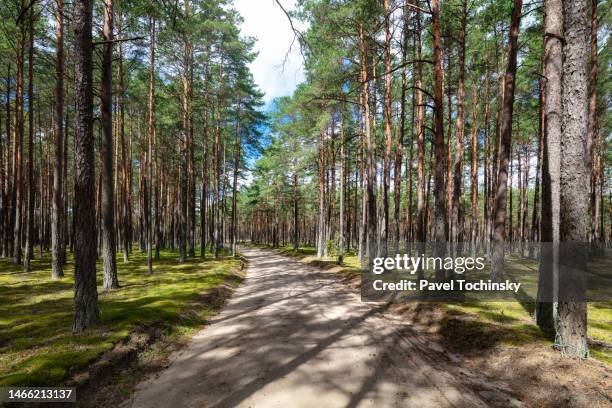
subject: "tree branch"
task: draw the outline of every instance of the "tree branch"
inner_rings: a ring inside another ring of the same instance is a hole
[[[22,9],[19,15],[16,20],[16,24],[20,24],[19,23],[21,19],[25,14],[34,4],[37,0],[30,0],[30,1],[26,7]]]
[[[294,37],[288,50],[284,57],[283,66],[284,67],[295,42],[296,38],[300,41],[300,53],[305,61],[305,57],[302,51],[302,46],[307,46],[306,40],[301,32],[294,27],[293,21],[288,11],[282,5],[279,0],[274,0],[275,2],[281,9],[286,16],[289,22],[291,28],[294,34]]]
[[[133,38],[112,39],[114,40],[106,41],[99,41],[93,42],[93,46],[111,43],[124,42],[128,41],[143,40],[146,38],[144,37],[132,37]]]

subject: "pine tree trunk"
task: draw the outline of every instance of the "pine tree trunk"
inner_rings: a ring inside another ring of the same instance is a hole
[[[364,75],[362,89],[363,97],[365,124],[365,151],[366,155],[367,215],[367,236],[366,245],[368,257],[371,262],[378,253],[377,214],[376,189],[376,167],[374,151],[374,142],[371,136],[370,128],[369,83],[367,76],[367,58],[365,50],[365,40],[363,30],[363,25],[360,25],[360,43]]]
[[[522,0],[514,0],[514,9],[512,14],[509,38],[507,65],[504,81],[504,88],[502,118],[499,151],[499,168],[497,178],[497,192],[494,219],[494,227],[493,240],[495,245],[493,250],[491,278],[495,281],[501,280],[503,276],[504,250],[504,241],[506,237],[506,217],[507,185],[508,169],[511,152],[512,130],[512,122],[516,72],[517,64],[518,39],[521,16]]]
[[[318,227],[317,258],[321,259],[324,255],[325,239],[326,232],[325,234],[325,182],[325,129],[323,126],[320,132],[320,137],[318,149],[318,172],[319,196]]]
[[[558,277],[558,257],[560,197],[560,174],[562,118],[562,45],[563,25],[562,0],[547,0],[545,4],[543,72],[544,110],[544,132],[542,162],[542,204],[540,240],[543,244],[540,257],[538,288],[538,300],[536,304],[535,317],[536,322],[543,331],[552,337],[554,334],[557,309],[557,304],[552,301],[555,297],[553,281]]]
[[[131,187],[128,178],[129,178],[128,159],[132,155],[128,155],[125,140],[125,97],[123,59],[123,50],[122,43],[119,41],[118,52],[118,68],[117,109],[119,113],[117,124],[120,142],[121,154],[121,164],[122,172],[121,176],[122,182],[122,191],[120,216],[122,227],[121,235],[122,241],[124,263],[129,262],[129,255],[131,251],[131,223],[129,214],[131,205]],[[123,28],[121,11],[119,17],[118,31],[121,32]]]
[[[294,226],[293,247],[294,251],[298,251],[299,243],[299,237],[298,214],[298,199],[299,201],[298,192],[298,174],[297,169],[294,169],[293,178],[293,206]]]
[[[154,260],[160,260],[160,248],[162,239],[161,234],[160,204],[161,200],[160,197],[161,193],[160,188],[160,178],[158,160],[158,148],[156,126],[155,103],[155,71],[156,19],[150,16],[150,53],[149,96],[149,131],[152,136],[153,140],[152,162],[153,166],[151,175],[153,186],[152,185],[153,214],[153,233],[155,237],[155,249]]]
[[[196,184],[195,163],[195,159],[194,114],[190,112],[189,141],[189,213],[189,257],[195,257],[196,231]],[[193,77],[194,73],[193,58],[193,52],[191,49],[190,56],[190,76],[189,99],[190,108],[193,106],[193,87],[194,81]]]
[[[231,236],[231,246],[232,256],[236,255],[237,225],[237,197],[238,189],[237,183],[240,164],[240,160],[241,138],[240,134],[241,130],[241,98],[239,95],[237,110],[237,116],[235,140],[234,151],[234,162],[232,192],[232,203]]]
[[[417,197],[416,201],[417,209],[417,215],[416,238],[418,242],[423,243],[426,241],[426,230],[425,191],[425,149],[424,126],[424,101],[422,88],[423,84],[422,62],[421,61],[422,55],[421,32],[421,17],[420,12],[417,8],[416,15],[416,50],[417,54],[416,59],[416,124],[417,146]]]
[[[461,219],[461,212],[460,203],[462,191],[461,191],[463,180],[463,152],[465,127],[464,118],[464,91],[465,69],[465,43],[467,19],[467,0],[462,0],[461,23],[461,28],[459,36],[459,73],[457,95],[457,141],[454,160],[454,175],[453,186],[452,209],[452,239],[457,243],[459,235],[459,226]]]
[[[364,116],[365,109],[364,102],[365,93],[362,90],[359,94],[359,113],[358,122],[360,138],[360,168],[359,166],[361,197],[360,203],[361,215],[359,225],[359,250],[358,256],[360,261],[364,261],[367,251],[367,240],[366,236],[367,226],[367,205],[366,182],[366,164],[365,147]],[[363,43],[364,39],[362,32],[362,28],[360,25],[360,81],[365,82],[367,75],[365,69],[365,48]]]
[[[539,120],[539,131],[537,153],[536,162],[535,177],[534,200],[532,212],[531,233],[531,239],[534,243],[540,240],[540,204],[541,174],[542,152],[544,141],[544,125],[545,111],[544,89],[545,83],[544,74],[544,63],[542,63],[542,75],[539,82],[539,111],[540,115]]]
[[[222,248],[227,241],[227,222],[226,224],[227,198],[228,175],[227,168],[227,138],[223,138],[223,158],[222,163],[221,192],[221,200],[220,223],[220,242]]]
[[[35,187],[34,178],[34,120],[34,111],[33,71],[34,55],[34,10],[31,6],[29,13],[29,42],[28,65],[28,158],[27,181],[28,185],[27,200],[26,206],[27,210],[26,217],[26,227],[25,236],[26,240],[25,247],[24,265],[23,266],[24,272],[30,271],[30,261],[33,256],[34,226]]]
[[[476,243],[478,236],[478,154],[478,125],[477,121],[478,117],[477,107],[478,109],[476,85],[474,87],[474,91],[472,95],[472,107],[471,140],[471,164],[470,185],[471,203],[470,240],[472,244]]]
[[[90,0],[75,0],[73,21],[75,33],[75,124],[74,128],[75,146],[75,225],[74,253],[75,263],[75,311],[73,331],[80,332],[98,323],[99,317],[98,298],[96,284],[96,241],[94,205],[95,191],[95,165],[94,161],[93,120],[92,35],[92,4]]]
[[[63,214],[62,229],[61,233],[62,237],[59,251],[61,258],[61,265],[65,266],[67,259],[66,253],[68,245],[72,250],[73,237],[72,232],[74,221],[70,227],[70,232],[69,234],[68,201],[69,192],[68,183],[68,151],[69,139],[68,135],[70,126],[68,111],[69,113],[68,104],[65,104],[64,124],[63,157],[63,170],[61,190],[62,190]],[[68,91],[64,90],[65,94],[68,99],[69,96]],[[74,200],[74,189],[72,192],[71,199]]]
[[[598,193],[599,163],[601,159],[600,143],[598,143],[597,93],[598,61],[598,52],[597,29],[598,25],[597,10],[597,0],[591,0],[591,39],[590,43],[591,49],[590,63],[589,86],[587,144],[587,152],[588,156],[587,169],[591,171],[591,204],[590,208],[591,222],[591,241],[598,241],[600,237],[599,224],[599,215],[600,199]]]
[[[12,170],[10,165],[11,143],[11,111],[10,106],[11,84],[11,65],[9,61],[7,65],[6,90],[6,100],[5,104],[6,110],[6,127],[6,153],[2,160],[6,166],[6,172],[5,183],[3,187],[6,204],[4,224],[4,233],[3,238],[2,253],[4,257],[9,257],[11,253],[11,247],[13,230],[14,210],[14,196],[15,192],[12,186]]]
[[[181,149],[181,157],[180,196],[180,209],[179,238],[179,262],[185,262],[187,257],[188,218],[189,186],[189,168],[190,170],[189,158],[189,81],[190,45],[188,39],[187,34],[183,32],[183,59],[182,63],[183,107],[183,124],[182,135],[183,139]],[[185,19],[189,18],[189,1],[185,1]]]
[[[390,160],[392,143],[391,120],[391,46],[390,17],[390,5],[389,0],[384,0],[385,17],[385,111],[385,147],[383,165],[383,215],[381,237],[381,244],[379,252],[382,257],[387,256],[389,231],[389,199],[390,167]]]
[[[200,256],[204,260],[206,256],[206,236],[208,232],[207,229],[207,213],[209,180],[208,169],[208,132],[209,128],[208,115],[209,115],[208,108],[208,65],[205,68],[205,82],[204,86],[205,90],[204,99],[204,121],[203,142],[204,150],[202,164],[201,197],[200,212],[201,243]]]
[[[563,104],[561,150],[560,183],[560,241],[584,243],[588,238],[588,207],[587,202],[590,171],[586,158],[589,154],[587,143],[588,114],[586,50],[588,49],[587,35],[586,0],[574,0],[563,4],[564,33],[562,99]],[[587,303],[580,299],[584,297],[584,282],[575,282],[576,276],[565,277],[565,273],[575,275],[565,267],[560,269],[560,301],[558,305],[558,320],[555,345],[565,355],[571,357],[588,357],[587,334]],[[583,272],[586,265],[586,251],[570,254],[566,251],[560,251],[561,265],[578,265]]]
[[[453,158],[453,154],[452,125],[453,121],[452,114],[452,74],[450,56],[452,50],[449,45],[447,52],[446,64],[448,68],[446,72],[444,71],[444,67],[442,67],[442,80],[446,85],[447,112],[446,125],[446,141],[445,180],[445,201],[447,218],[445,230],[446,234],[446,239],[452,240],[452,200],[453,188],[452,184]]]
[[[437,243],[434,247],[434,256],[443,256],[446,247],[442,243],[446,240],[447,234],[446,228],[447,224],[446,189],[446,178],[445,171],[446,149],[444,137],[443,116],[443,79],[441,45],[440,20],[440,11],[439,0],[432,0],[431,3],[434,50],[434,144],[433,149],[435,157],[434,172],[434,200],[433,241]],[[436,279],[443,279],[445,274],[444,270],[436,270]]]
[[[13,183],[14,197],[14,213],[13,256],[13,263],[20,266],[22,259],[22,244],[23,196],[23,149],[24,115],[23,109],[24,101],[23,91],[24,75],[25,26],[22,21],[19,25],[19,34],[17,54],[17,70],[15,102],[15,127],[14,132],[15,136],[13,160],[13,175],[14,179]],[[26,6],[22,0],[22,6]]]
[[[119,288],[116,263],[115,225],[114,214],[113,169],[112,161],[113,157],[112,101],[113,19],[114,12],[113,7],[113,0],[105,0],[104,9],[103,49],[102,62],[101,99],[101,115],[100,119],[102,127],[101,144],[102,155],[101,168],[101,204],[102,226],[103,254],[104,273],[103,278],[103,289],[108,290]]]
[[[524,145],[525,150],[524,155],[524,163],[523,167],[524,171],[524,175],[522,195],[523,195],[522,204],[521,229],[521,241],[524,242],[528,239],[528,204],[529,180],[530,166],[531,155],[530,148],[529,144]]]
[[[152,165],[153,143],[153,132],[151,132],[151,126],[146,134],[147,138],[145,142],[145,159],[141,171],[145,173],[143,179],[143,190],[144,224],[144,237],[147,255],[147,272],[149,275],[153,274],[153,257],[151,204],[153,198],[152,189]],[[140,131],[140,124],[139,126],[139,133]]]
[[[214,240],[213,238],[214,246],[214,254],[215,258],[218,258],[221,247],[221,239],[220,232],[221,228],[220,223],[220,189],[221,185],[220,176],[220,101],[217,101],[216,120],[215,143],[215,155],[214,166],[215,170],[214,177],[215,192],[214,215],[214,224],[213,228]]]
[[[5,221],[7,206],[7,199],[5,187],[5,165],[6,161],[4,153],[5,152],[4,145],[4,138],[0,136],[0,257],[4,257],[4,243],[5,225]],[[3,112],[0,106],[0,135],[2,131],[2,120]]]
[[[501,137],[501,124],[503,104],[503,99],[505,84],[505,77],[502,66],[504,65],[506,55],[502,52],[500,64],[499,49],[503,48],[503,39],[502,46],[497,46],[497,28],[494,27],[495,34],[496,56],[496,68],[498,85],[499,89],[496,98],[495,121],[495,130],[493,144],[493,153],[491,159],[491,165],[492,169],[491,178],[492,183],[491,190],[491,196],[490,203],[491,209],[489,223],[490,221],[490,240],[494,242],[495,216],[495,210],[497,205],[498,187],[499,152]]]
[[[340,199],[339,216],[339,250],[338,263],[341,264],[343,263],[345,247],[345,240],[344,219],[345,205],[344,201],[345,195],[345,148],[344,125],[344,102],[340,108],[340,181],[340,194],[339,201]]]
[[[491,157],[490,104],[490,78],[488,65],[485,70],[485,107],[484,130],[484,186],[483,225],[483,234],[482,239],[489,242],[491,235],[491,223],[492,219],[491,215],[492,190]]]
[[[401,178],[402,156],[404,145],[405,121],[406,110],[405,101],[406,95],[407,73],[406,63],[408,47],[408,35],[409,7],[405,6],[403,16],[402,39],[402,64],[404,64],[401,77],[400,112],[400,127],[396,142],[394,170],[394,221],[393,252],[397,253],[399,248],[400,236],[400,214],[401,192]],[[411,179],[410,167],[406,167],[406,175],[407,179]],[[410,214],[410,204],[411,198],[406,202],[407,213]],[[408,220],[408,216],[406,224],[409,224]]]
[[[155,17],[150,19],[150,50],[149,101],[149,124],[148,128],[149,138],[148,166],[147,171],[147,187],[150,194],[150,200],[153,204],[154,216],[153,220],[151,216],[151,203],[147,204],[148,219],[147,228],[147,262],[149,275],[153,273],[153,234],[155,232],[156,247],[155,252],[155,259],[159,259],[159,238],[158,197],[157,180],[154,185],[153,177],[156,176],[157,160],[157,151],[156,153],[157,140],[155,116]],[[154,224],[155,231],[153,232],[151,224],[152,220]]]

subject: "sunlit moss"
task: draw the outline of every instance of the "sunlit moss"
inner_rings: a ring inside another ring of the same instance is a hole
[[[240,280],[232,273],[240,267],[239,260],[227,258],[216,260],[189,259],[185,264],[179,264],[177,253],[161,252],[161,260],[154,262],[154,275],[147,275],[146,254],[135,251],[125,264],[121,253],[118,257],[117,266],[121,288],[111,292],[101,292],[102,266],[98,263],[98,277],[101,324],[85,333],[72,334],[74,268],[71,257],[65,269],[65,277],[57,281],[51,280],[50,257],[46,254],[33,260],[31,273],[23,274],[20,266],[13,265],[8,259],[0,259],[0,386],[7,385],[36,386],[61,384],[74,369],[85,366],[101,354],[110,349],[138,326],[161,325],[167,328],[169,336],[181,336],[194,331],[204,323],[207,317],[218,305],[202,305],[200,297],[206,290],[224,283]],[[183,313],[189,309],[196,309],[197,313],[184,317]]]

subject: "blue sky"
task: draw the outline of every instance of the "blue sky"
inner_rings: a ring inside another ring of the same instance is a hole
[[[234,0],[234,5],[244,20],[240,28],[242,35],[256,38],[255,50],[258,54],[257,58],[251,63],[250,68],[256,83],[265,94],[264,99],[265,104],[264,111],[269,112],[273,107],[272,99],[282,96],[291,95],[297,86],[304,79],[303,64],[297,41],[293,46],[288,56],[287,55],[294,37],[293,31],[285,14],[274,0]],[[285,9],[289,11],[295,8],[296,0],[279,0]],[[258,155],[247,157],[248,164],[251,168],[259,156]],[[248,171],[244,176],[243,183],[249,184],[253,177]],[[266,136],[270,129],[266,128],[261,130]],[[305,28],[294,21],[297,27],[302,30]],[[267,144],[265,138],[262,143]]]

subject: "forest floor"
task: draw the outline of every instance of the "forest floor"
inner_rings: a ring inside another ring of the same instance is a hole
[[[592,359],[581,361],[560,359],[538,336],[522,337],[523,344],[502,348],[502,340],[508,333],[491,328],[486,342],[473,341],[481,336],[482,325],[456,324],[458,318],[466,313],[456,313],[436,307],[406,307],[364,303],[343,277],[348,274],[331,273],[269,250],[250,247],[241,251],[249,260],[248,276],[221,312],[182,350],[174,354],[167,369],[138,385],[124,407],[207,406],[211,407],[302,406],[348,407],[365,406],[528,406],[547,407],[570,406],[605,406],[611,404],[611,366]]]
[[[202,327],[213,313],[220,308],[233,289],[242,280],[241,260],[226,258],[202,261],[196,257],[180,265],[176,253],[162,251],[160,260],[154,262],[154,275],[147,275],[146,254],[134,250],[128,263],[123,263],[123,254],[118,254],[118,274],[121,287],[117,290],[99,293],[101,324],[81,334],[72,334],[74,266],[70,255],[63,280],[51,280],[50,257],[46,255],[33,259],[31,272],[27,273],[7,259],[0,259],[0,386],[46,386],[73,385],[78,387],[78,399],[96,399],[101,389],[106,403],[123,399],[139,376],[163,366],[168,353],[186,343],[190,337]],[[98,262],[98,285],[100,289],[102,265]],[[90,406],[99,406],[94,400]]]
[[[460,333],[465,337],[460,343],[453,339],[453,344],[474,349],[496,346],[518,346],[529,343],[540,342],[544,345],[552,345],[550,341],[534,322],[533,315],[536,303],[520,301],[474,301],[457,303],[415,303],[393,306],[394,309],[412,313],[417,309],[437,310],[437,315],[442,314],[448,317],[449,327],[445,327],[456,338]],[[360,284],[361,265],[355,252],[349,252],[345,255],[343,264],[339,266],[336,253],[322,259],[316,258],[316,249],[312,247],[302,247],[295,251],[291,245],[272,249],[282,254],[298,259],[303,263],[337,275],[340,279],[357,291]],[[592,302],[588,304],[588,333],[591,357],[612,365],[612,301],[606,302]],[[513,265],[520,265],[517,261]]]

